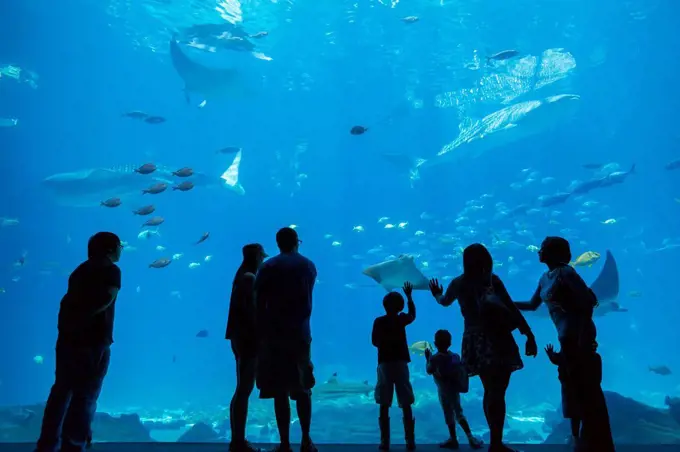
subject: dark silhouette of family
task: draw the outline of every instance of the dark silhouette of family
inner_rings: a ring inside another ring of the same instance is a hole
[[[460,425],[473,449],[483,448],[483,442],[472,433],[461,406],[461,394],[468,391],[470,376],[479,376],[484,389],[483,408],[490,432],[489,452],[506,452],[514,450],[502,443],[506,409],[505,397],[512,373],[524,367],[518,346],[512,334],[516,330],[526,337],[525,355],[535,357],[538,351],[533,332],[521,312],[546,304],[558,335],[560,351],[548,344],[545,354],[557,367],[562,389],[563,416],[571,421],[575,451],[612,452],[614,448],[605,398],[601,388],[602,362],[597,347],[593,312],[598,303],[595,295],[569,263],[572,258],[568,241],[559,237],[546,237],[539,252],[539,259],[547,267],[530,302],[513,302],[500,278],[493,273],[493,259],[483,244],[471,244],[463,252],[463,274],[452,280],[446,289],[435,279],[430,280],[430,290],[437,303],[446,307],[458,300],[464,321],[461,355],[451,352],[452,333],[441,329],[434,334],[435,350],[425,350],[426,371],[433,376],[450,438],[439,445],[446,449],[459,449],[455,426]],[[315,452],[317,448],[311,438],[312,396],[315,380],[311,354],[311,332],[312,296],[317,274],[314,263],[299,253],[301,241],[293,228],[283,228],[275,235],[280,254],[269,259],[260,243],[243,246],[243,260],[233,279],[226,333],[236,360],[236,386],[230,407],[231,439],[229,449],[234,452],[251,452],[259,450],[245,438],[249,397],[256,385],[261,399],[273,399],[280,442],[275,451],[291,452],[289,431],[291,422],[290,401],[294,399],[302,435],[300,452]],[[59,310],[55,381],[46,404],[40,437],[35,448],[39,452],[83,452],[92,442],[91,424],[109,361],[116,298],[121,285],[121,273],[117,265],[123,245],[114,233],[100,232],[91,237],[88,244],[88,259],[72,272]],[[390,450],[390,409],[395,394],[401,410],[407,451],[415,449],[415,420],[412,409],[415,399],[407,364],[411,361],[405,328],[416,320],[416,307],[412,297],[413,286],[405,280],[403,289],[406,299],[398,292],[389,292],[382,301],[386,314],[374,320],[371,343],[377,348],[378,360],[375,400],[379,407],[380,450]]]

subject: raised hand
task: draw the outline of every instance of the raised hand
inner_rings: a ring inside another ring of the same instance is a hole
[[[405,294],[408,298],[411,298],[413,287],[412,283],[411,283],[407,281],[407,282],[404,283],[403,290]]]
[[[425,357],[428,361],[431,357],[431,351],[429,347],[427,347],[426,349],[425,347],[424,354]]]
[[[444,291],[442,286],[436,278],[434,278],[429,281],[429,288],[432,294],[435,298],[437,298],[442,295]]]

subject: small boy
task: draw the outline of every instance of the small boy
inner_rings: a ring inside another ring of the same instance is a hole
[[[457,450],[459,446],[456,431],[456,420],[467,436],[471,449],[479,449],[484,445],[482,441],[473,436],[469,425],[463,413],[460,398],[460,393],[468,392],[469,384],[467,370],[463,364],[459,355],[449,351],[452,340],[450,332],[446,330],[439,330],[435,333],[434,342],[437,352],[433,356],[429,348],[425,350],[426,364],[426,372],[433,376],[438,389],[438,395],[444,414],[444,418],[449,430],[449,439],[440,444],[441,448]]]
[[[573,444],[578,444],[581,435],[583,422],[583,405],[580,400],[579,388],[580,386],[578,379],[589,380],[581,383],[601,385],[602,376],[602,362],[601,357],[597,351],[597,343],[593,342],[591,347],[588,353],[582,353],[581,357],[584,361],[580,367],[586,375],[579,376],[574,373],[569,371],[564,353],[555,351],[552,344],[548,344],[545,350],[547,355],[551,362],[558,367],[558,374],[561,385],[562,410],[564,419],[570,419],[571,425],[571,431]]]
[[[379,450],[389,450],[390,444],[390,428],[389,409],[392,404],[394,394],[396,390],[398,404],[403,412],[403,420],[407,450],[411,451],[416,449],[414,432],[415,424],[412,409],[415,400],[410,378],[408,365],[410,357],[406,335],[406,326],[412,323],[416,316],[416,309],[412,298],[413,284],[406,282],[403,289],[408,301],[408,313],[402,313],[405,304],[403,296],[397,292],[390,292],[383,298],[383,304],[386,314],[374,320],[372,332],[372,343],[378,350],[377,384],[375,390],[375,399],[380,408],[379,423],[381,439]]]

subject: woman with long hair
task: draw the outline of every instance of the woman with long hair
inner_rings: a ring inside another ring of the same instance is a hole
[[[458,299],[464,321],[464,329],[462,343],[462,358],[470,376],[479,375],[484,389],[483,406],[490,432],[489,452],[511,452],[514,451],[502,442],[506,408],[505,397],[511,375],[514,371],[524,368],[518,346],[512,334],[515,328],[526,337],[526,356],[537,356],[537,347],[533,333],[523,316],[514,304],[500,278],[493,273],[493,259],[487,248],[480,244],[472,244],[465,249],[463,255],[463,274],[452,280],[445,292],[436,279],[430,280],[430,291],[440,305],[449,306]]]

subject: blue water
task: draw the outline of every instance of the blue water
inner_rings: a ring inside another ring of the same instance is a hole
[[[381,314],[383,290],[360,272],[367,266],[404,253],[412,253],[427,276],[445,278],[460,273],[459,247],[475,242],[487,243],[498,264],[496,270],[516,300],[529,298],[543,269],[529,247],[550,234],[568,237],[574,253],[613,251],[621,274],[620,304],[630,311],[598,318],[600,350],[605,363],[603,387],[660,407],[665,395],[678,395],[677,375],[658,376],[648,366],[680,367],[673,345],[678,340],[675,268],[678,261],[680,216],[678,171],[664,170],[664,165],[679,158],[675,108],[680,98],[676,81],[680,51],[675,30],[680,7],[669,1],[436,2],[428,1],[248,2],[226,4],[223,18],[212,1],[194,2],[193,10],[176,2],[92,2],[83,0],[56,5],[28,2],[5,2],[0,5],[0,66],[11,64],[38,74],[37,87],[0,76],[0,118],[18,118],[17,126],[0,128],[1,217],[19,221],[0,227],[0,406],[44,401],[53,379],[56,315],[69,273],[86,257],[86,241],[96,230],[112,230],[130,245],[120,261],[124,281],[118,300],[112,363],[100,401],[100,409],[119,412],[199,406],[208,411],[229,403],[235,379],[230,345],[223,340],[231,278],[240,261],[240,246],[257,240],[275,254],[274,234],[279,227],[294,224],[304,242],[301,251],[316,262],[319,274],[312,322],[317,380],[323,381],[334,372],[349,380],[375,382],[376,354],[369,341],[372,319]],[[116,208],[62,206],[40,181],[56,173],[150,162],[221,175],[231,159],[214,153],[227,145],[244,148],[239,178],[245,189],[243,197],[225,188],[166,192],[152,197],[158,213],[166,219],[157,238],[138,240],[142,218],[130,213],[147,202],[135,196]],[[388,152],[429,159],[459,136],[459,127],[507,106],[560,94],[581,95],[577,114],[527,137],[492,149],[464,164],[442,165],[424,172],[418,181],[381,156]],[[269,61],[229,49],[206,53],[183,45],[186,54],[207,66],[236,68],[250,84],[248,95],[211,99],[194,92],[188,104],[167,52],[170,35],[198,23],[224,23],[226,17],[252,34],[268,30],[269,36],[253,41]],[[541,353],[513,377],[508,397],[510,413],[541,413],[539,406],[560,404],[556,371]],[[498,217],[499,202],[511,208],[566,189],[572,181],[594,177],[583,165],[615,163],[620,171],[637,168],[624,183],[518,217]],[[417,292],[418,319],[408,332],[409,341],[430,340],[437,329],[448,328],[458,345],[463,324],[457,307],[440,308],[426,292]],[[331,409],[340,402],[369,414],[346,419],[345,424],[373,422],[378,413],[370,397],[356,397],[316,409]],[[541,347],[557,338],[549,320],[528,315]],[[134,109],[165,117],[166,123],[153,125],[120,116]],[[519,49],[518,58],[486,65],[486,56],[504,49]],[[147,268],[155,259],[183,252],[183,256],[164,269]],[[602,261],[578,269],[588,282],[597,277]],[[531,65],[557,55],[560,59],[543,75]],[[416,395],[434,393],[432,380],[415,380]],[[355,124],[370,128],[363,136],[348,133]],[[412,372],[422,371],[423,358],[413,355]],[[493,243],[499,233],[518,247]],[[205,231],[211,234],[206,243],[192,245]],[[348,440],[338,431],[323,440]],[[195,338],[200,329],[210,330],[209,338]],[[418,16],[417,23],[403,23],[405,16]],[[484,208],[464,211],[470,201]]]

